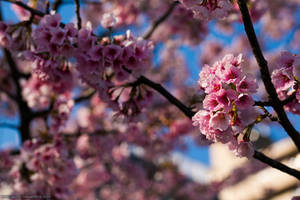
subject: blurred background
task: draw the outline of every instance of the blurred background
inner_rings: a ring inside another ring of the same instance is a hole
[[[172,159],[178,164],[181,171],[195,181],[202,183],[224,181],[229,186],[223,188],[219,196],[222,199],[226,200],[239,199],[279,199],[289,199],[296,194],[300,194],[298,190],[298,181],[290,176],[266,166],[254,160],[249,160],[245,158],[237,158],[228,150],[226,146],[219,144],[214,144],[210,146],[202,146],[196,143],[193,137],[187,136],[185,138],[186,148],[183,150],[179,148],[172,153]],[[237,54],[241,52],[246,56],[245,63],[248,64],[249,71],[257,74],[257,67],[244,34],[243,26],[237,19],[232,26],[219,21],[214,20],[208,23],[208,33],[203,41],[194,43],[184,42],[177,44],[178,51],[183,58],[188,74],[184,81],[187,86],[196,88],[195,91],[201,93],[197,89],[198,74],[204,64],[211,64],[221,58],[228,53],[232,53]],[[300,2],[293,1],[298,7],[294,8],[293,12],[287,13],[289,10],[288,6],[278,10],[278,18],[276,22],[271,13],[267,13],[255,23],[255,29],[263,48],[264,52],[270,63],[277,57],[280,51],[284,50],[288,50],[296,54],[300,53]],[[270,157],[281,161],[290,166],[300,169],[300,158],[295,147],[282,128],[277,123],[260,123],[254,127],[252,135],[256,147],[263,150]],[[15,129],[0,127],[0,149],[15,148],[20,148],[20,138],[19,133]],[[114,36],[123,33],[129,28],[136,37],[143,34],[148,28],[150,24],[149,18],[143,16],[139,16],[137,24],[130,25],[114,31]],[[63,22],[76,21],[74,13],[75,5],[71,2],[60,6],[59,13],[61,13]],[[12,22],[12,23],[20,21],[12,9],[10,3],[5,2],[1,2],[1,7],[4,20]],[[154,61],[155,65],[159,65],[162,61],[161,55],[167,47],[163,42],[157,41],[154,50],[155,55]],[[8,116],[2,114],[6,108],[4,104],[0,106],[0,123],[6,122],[17,125],[19,122],[18,116]],[[289,118],[297,130],[300,130],[299,116],[289,114]],[[263,85],[260,84],[259,93],[255,98],[261,100],[265,98]],[[169,88],[172,93],[176,95],[176,88]],[[105,31],[101,27],[97,29],[100,34]],[[75,108],[73,112],[74,117],[79,108]],[[83,3],[83,10],[85,6]]]

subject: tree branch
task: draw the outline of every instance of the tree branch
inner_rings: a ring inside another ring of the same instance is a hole
[[[54,4],[53,2],[52,10],[57,11],[58,10],[60,6],[63,2],[62,0],[55,0]]]
[[[161,85],[150,80],[144,76],[140,76],[137,81],[140,83],[144,84],[150,87],[161,94],[163,96],[171,103],[181,110],[187,117],[191,118],[194,116],[195,112],[191,110],[191,109],[184,105],[184,104],[171,94],[162,86]]]
[[[25,4],[20,1],[14,0],[0,0],[1,1],[9,2],[17,5],[21,7],[30,12],[33,17],[34,15],[42,17],[46,15],[46,13],[44,13],[36,9],[32,8],[29,6]],[[60,23],[60,26],[63,27],[66,25],[64,23]]]
[[[82,94],[84,95],[78,97],[74,99],[75,103],[79,103],[86,100],[90,99],[95,93],[96,95],[96,91],[95,90],[86,94]]]
[[[150,28],[143,37],[145,39],[149,39],[152,35],[153,33],[159,25],[167,19],[171,14],[175,8],[179,3],[179,1],[174,1],[170,6],[168,10],[159,18],[154,22]]]
[[[171,94],[163,87],[161,85],[154,82],[143,76],[141,76],[138,80],[137,79],[138,83],[144,84],[150,87],[162,95],[186,115],[187,117],[192,118],[192,117],[195,113],[187,107],[175,97]],[[272,167],[290,175],[293,176],[299,180],[300,180],[300,172],[285,165],[279,162],[268,157],[262,153],[257,151],[256,150],[252,158],[254,158]]]
[[[77,27],[80,31],[81,28],[81,26],[82,20],[80,14],[80,4],[79,0],[74,0],[76,5],[76,10],[75,10],[77,18]]]
[[[255,101],[255,104],[253,105],[258,106],[272,106],[271,102],[267,101],[266,102],[260,101]]]
[[[9,2],[17,5],[27,10],[32,14],[35,15],[42,17],[46,14],[38,10],[34,9],[20,1],[14,0],[0,0],[1,1]]]
[[[245,0],[238,0],[238,4],[241,12],[245,30],[253,52],[259,66],[261,77],[264,83],[264,85],[269,96],[269,100],[271,103],[278,116],[279,122],[284,129],[291,138],[297,147],[297,148],[300,153],[300,135],[290,122],[284,110],[282,103],[279,99],[271,79],[270,73],[268,68],[268,64],[264,57],[257,39],[246,3]]]
[[[300,173],[299,171],[289,167],[279,162],[268,157],[262,153],[257,151],[256,150],[253,157],[259,160],[264,163],[268,164],[270,166],[283,172],[292,176],[293,176],[299,180],[300,180]]]
[[[282,105],[285,105],[291,102],[295,99],[296,99],[296,92],[294,92],[294,93],[284,100],[282,101]]]
[[[21,124],[20,125],[20,130],[22,138],[22,142],[30,138],[30,130],[29,126],[32,119],[32,112],[28,106],[26,100],[25,102],[22,96],[22,90],[21,86],[19,82],[20,76],[20,74],[17,68],[17,66],[9,50],[5,49],[4,50],[4,54],[6,58],[11,71],[11,75],[16,88],[16,102],[18,106]]]

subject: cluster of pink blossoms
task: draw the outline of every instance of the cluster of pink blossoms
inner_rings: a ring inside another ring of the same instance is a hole
[[[72,98],[72,94],[70,93],[64,93],[66,94],[59,95],[56,100],[53,106],[51,123],[50,124],[50,132],[52,133],[56,133],[60,132],[62,128],[66,125],[66,123],[70,116],[74,105],[74,101]]]
[[[125,91],[122,87],[114,88],[123,84],[125,80],[133,80],[143,72],[150,67],[153,54],[152,55],[153,46],[152,42],[133,37],[128,30],[125,36],[114,36],[111,40],[105,39],[99,42],[89,29],[81,29],[78,34],[77,44],[79,48],[75,56],[77,63],[76,67],[79,72],[80,79],[98,91],[101,99],[109,104],[115,110],[123,114],[134,115],[140,113],[140,108],[139,104],[143,104],[145,99],[149,99],[151,96],[151,92],[149,91],[142,90],[133,86],[126,95],[127,88]],[[128,96],[123,99],[122,96]]]
[[[249,134],[245,130],[250,124],[254,123],[258,114],[253,107],[254,101],[250,95],[256,92],[258,87],[255,78],[250,74],[244,75],[241,67],[242,55],[236,57],[230,54],[225,56],[222,60],[215,63],[212,67],[205,65],[200,73],[200,79],[198,83],[205,92],[207,94],[203,102],[203,107],[204,109],[197,112],[192,119],[194,126],[198,126],[202,134],[206,136],[206,138],[214,142],[229,143],[229,148],[236,153],[237,156],[245,156],[250,157],[253,153],[252,145],[249,139]]]
[[[33,108],[41,103],[34,100],[38,94],[43,94],[46,85],[59,94],[63,94],[73,88],[73,78],[75,70],[78,76],[83,82],[97,91],[103,101],[108,102],[111,107],[116,111],[122,114],[134,116],[140,113],[144,105],[148,102],[152,95],[151,92],[143,88],[124,84],[126,80],[134,80],[151,65],[153,54],[153,43],[140,38],[135,38],[128,30],[126,35],[115,36],[111,38],[98,38],[89,27],[77,30],[72,23],[65,25],[61,23],[61,18],[59,14],[47,15],[42,18],[38,26],[33,33],[33,40],[31,50],[23,52],[23,56],[34,63],[33,68],[34,75],[24,86],[27,90],[26,95],[30,90],[36,94],[25,97]],[[109,26],[114,25],[114,16],[108,16],[109,19],[102,19]],[[132,88],[126,93],[122,88]],[[44,101],[44,105],[49,103]]]
[[[195,18],[203,20],[210,20],[214,18],[222,19],[224,18],[233,10],[233,6],[230,0],[204,0],[200,1],[190,0],[180,0],[181,3],[189,9],[193,10],[194,16]]]
[[[68,199],[72,193],[71,189],[71,184],[79,172],[74,162],[70,157],[67,147],[60,137],[55,137],[53,143],[43,143],[43,141],[38,139],[29,140],[25,142],[21,150],[20,158],[18,163],[16,163],[9,173],[15,182],[13,190],[14,190],[14,194],[32,194],[32,191],[38,191],[35,195],[47,195],[52,198],[61,199]]]
[[[287,98],[293,94],[294,93],[296,93],[296,98],[285,106],[285,109],[296,114],[300,114],[300,92],[299,87],[300,81],[299,83],[300,77],[300,56],[298,55],[294,55],[289,52],[285,51],[283,51],[278,59],[276,63],[277,63],[276,69],[272,72],[272,81],[280,99],[283,100]]]
[[[47,84],[46,82],[39,80],[37,76],[33,74],[28,81],[22,83],[23,90],[22,91],[22,95],[25,100],[26,100],[29,107],[37,110],[40,109],[44,109],[48,107],[50,105],[51,97],[53,94],[53,90],[50,84]]]
[[[71,58],[75,51],[74,44],[77,34],[77,30],[72,23],[66,24],[63,29],[60,25],[61,18],[59,14],[53,15],[47,15],[42,18],[40,22],[38,27],[34,30],[33,35],[33,43],[32,50],[25,52],[24,54],[26,58],[34,63],[33,67],[33,71],[37,74],[40,80],[46,81],[50,81],[54,83],[59,83],[63,81],[67,77],[71,76],[70,68],[68,58]],[[62,87],[67,90],[72,88]]]

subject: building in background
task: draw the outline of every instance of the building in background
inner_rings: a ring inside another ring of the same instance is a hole
[[[265,165],[255,160],[240,159],[234,156],[227,148],[227,147],[221,144],[215,144],[210,147],[211,161],[211,181],[221,181],[222,183],[221,190],[219,194],[219,200],[290,200],[293,196],[300,195],[299,189],[299,181],[295,178],[289,175]],[[283,163],[293,168],[300,170],[300,155],[297,151],[296,147],[290,139],[284,139],[271,145],[263,150],[261,151],[266,155]]]

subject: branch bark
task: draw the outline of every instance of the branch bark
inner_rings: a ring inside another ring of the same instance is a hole
[[[284,112],[283,104],[280,100],[277,94],[274,86],[272,82],[269,70],[267,61],[264,57],[256,36],[251,19],[246,2],[245,0],[238,0],[238,4],[241,12],[245,31],[247,35],[249,41],[254,55],[258,64],[263,82],[269,97],[269,101],[276,112],[278,116],[279,122],[284,129],[291,138],[296,146],[300,153],[300,135],[294,127],[289,120],[285,111]]]
[[[33,114],[31,110],[28,106],[26,101],[23,99],[22,94],[22,90],[21,86],[19,82],[20,78],[20,74],[17,68],[17,65],[14,60],[9,50],[5,49],[4,50],[4,54],[6,58],[11,71],[11,75],[16,88],[16,94],[15,96],[17,105],[18,105],[20,121],[20,125],[19,129],[21,133],[22,142],[30,138],[30,123],[32,119]]]
[[[194,114],[196,113],[187,107],[175,97],[171,94],[162,86],[161,85],[154,82],[143,76],[141,76],[137,81],[142,84],[144,84],[148,86],[156,91],[162,95],[180,110],[189,118],[191,119]],[[300,172],[281,163],[268,157],[262,153],[258,151],[255,151],[253,158],[254,158],[272,167],[290,175],[293,176],[299,180],[300,180]]]
[[[253,157],[267,164],[272,167],[281,171],[292,176],[293,176],[299,180],[300,180],[300,172],[297,170],[291,168],[279,162],[268,157],[262,153],[257,151],[256,150]]]
[[[76,8],[75,13],[76,11],[77,21],[77,27],[80,31],[81,28],[81,26],[82,20],[80,14],[80,4],[79,0],[74,0],[75,2]]]
[[[195,112],[191,110],[191,109],[186,106],[180,101],[166,90],[163,86],[152,81],[144,76],[141,76],[137,81],[140,83],[144,84],[150,87],[159,93],[163,96],[171,103],[181,110],[187,117],[191,118],[194,116]]]

